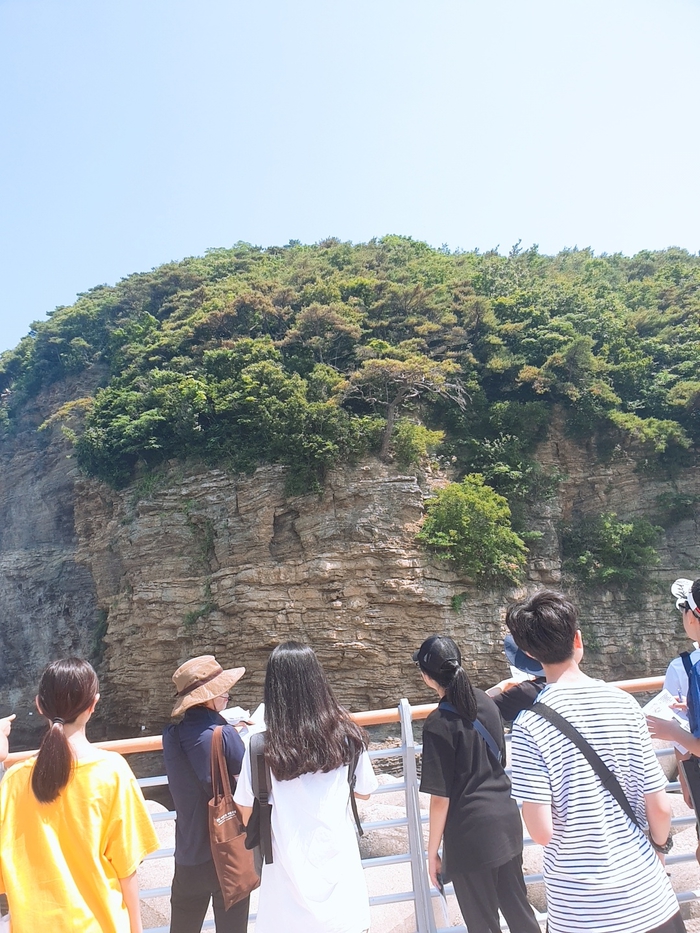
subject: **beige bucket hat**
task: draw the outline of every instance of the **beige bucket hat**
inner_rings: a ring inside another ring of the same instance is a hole
[[[188,660],[177,669],[172,677],[177,693],[177,700],[171,715],[178,716],[192,706],[199,705],[226,693],[245,673],[245,667],[224,670],[213,655],[205,655]]]

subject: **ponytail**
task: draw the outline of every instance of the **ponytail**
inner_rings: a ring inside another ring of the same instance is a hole
[[[477,718],[477,703],[470,681],[461,664],[461,653],[458,646],[450,636],[442,635],[433,635],[426,639],[413,657],[423,672],[445,691],[444,697],[462,717],[472,722]]]
[[[81,659],[70,658],[53,662],[46,667],[41,678],[37,700],[38,709],[50,722],[49,729],[42,742],[31,775],[32,792],[40,803],[49,803],[56,799],[70,780],[74,758],[72,750],[64,731],[64,723],[71,724],[92,705],[98,691],[97,675],[89,663]]]
[[[450,683],[444,686],[446,690],[445,697],[455,708],[461,716],[472,722],[477,718],[477,705],[472,686],[467,675],[462,666],[455,661],[449,661],[444,664],[452,667]]]
[[[53,721],[43,739],[32,771],[31,780],[32,789],[37,800],[42,803],[49,803],[56,799],[69,780],[71,775],[73,759],[72,751],[65,734],[62,722]]]

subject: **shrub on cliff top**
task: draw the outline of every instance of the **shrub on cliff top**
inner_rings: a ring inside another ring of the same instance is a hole
[[[481,474],[470,474],[459,483],[452,483],[442,489],[426,506],[427,513],[417,539],[439,557],[451,561],[456,569],[479,582],[486,583],[498,581],[517,583],[521,580],[526,558],[527,549],[522,539],[510,527],[510,508],[505,498],[486,485]]]
[[[444,431],[431,431],[423,425],[415,423],[406,418],[398,419],[394,427],[392,437],[392,444],[396,460],[401,469],[407,469],[419,463],[438,448],[444,438]]]
[[[59,406],[71,396],[79,373],[87,373],[81,395],[102,386],[84,420],[73,420],[79,465],[89,473],[120,486],[166,459],[193,456],[234,469],[250,469],[264,462],[286,463],[305,486],[320,484],[329,466],[365,451],[381,419],[380,455],[386,458],[393,439],[397,457],[413,458],[422,441],[404,426],[395,438],[395,422],[424,415],[431,428],[445,431],[443,450],[461,474],[479,473],[516,508],[532,499],[537,482],[533,451],[545,433],[555,404],[565,411],[567,429],[587,439],[614,436],[616,445],[632,437],[645,469],[677,469],[679,456],[700,443],[700,258],[676,248],[632,257],[595,255],[589,250],[566,250],[554,257],[516,247],[508,254],[437,250],[408,238],[391,236],[355,245],[330,238],[310,247],[296,243],[265,249],[241,243],[95,288],[36,324],[15,349],[0,355],[0,435],[21,430],[27,401],[58,380],[67,380],[68,394],[56,392]]]

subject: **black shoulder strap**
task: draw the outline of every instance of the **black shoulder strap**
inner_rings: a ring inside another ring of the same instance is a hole
[[[680,656],[683,662],[686,673],[689,678],[693,668],[693,664],[691,660],[689,652],[683,652]]]
[[[356,771],[361,752],[360,748],[355,750],[348,766],[348,781],[350,789],[350,802],[353,815],[357,828],[360,837],[364,834],[359,815],[355,795],[356,775]]]
[[[259,804],[260,822],[260,846],[264,861],[268,864],[273,863],[273,857],[271,831],[271,805],[269,799],[271,784],[270,769],[265,757],[265,732],[260,732],[251,736],[249,745],[251,768],[251,781],[253,793]]]
[[[503,765],[503,756],[499,747],[489,730],[484,725],[478,718],[472,721],[473,727],[486,743],[493,756],[499,764]],[[456,714],[460,715],[458,711],[453,704],[448,701],[443,699],[438,704],[439,708],[447,710]]]
[[[542,702],[537,702],[531,708],[532,712],[547,720],[568,738],[582,753],[605,788],[614,798],[633,824],[639,828],[639,823],[625,794],[616,777],[586,740],[570,722],[546,704]]]

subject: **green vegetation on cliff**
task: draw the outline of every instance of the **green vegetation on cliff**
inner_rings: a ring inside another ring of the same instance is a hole
[[[614,513],[604,512],[596,515],[584,516],[562,529],[562,553],[565,569],[577,576],[585,586],[607,588],[614,586],[637,592],[645,590],[649,584],[648,570],[660,563],[656,548],[662,529],[643,518],[621,523]]]
[[[194,457],[236,470],[249,470],[262,461],[289,465],[292,492],[317,487],[329,467],[371,451],[407,466],[439,445],[439,456],[450,458],[458,474],[477,473],[509,502],[517,528],[525,502],[544,491],[552,480],[539,471],[531,456],[555,409],[563,409],[570,432],[597,439],[599,453],[628,447],[644,469],[677,469],[700,438],[700,258],[679,249],[597,257],[589,250],[569,250],[552,257],[515,247],[509,255],[451,252],[395,235],[355,246],[332,238],[310,247],[293,241],[287,247],[263,249],[241,244],[128,277],[114,287],[100,286],[82,295],[72,307],[59,308],[0,360],[3,430],[11,432],[24,402],[52,382],[91,368],[103,375],[96,395],[58,413],[75,436],[79,463],[86,472],[119,487],[128,484],[137,472],[173,458]]]
[[[485,485],[483,477],[478,474],[470,474],[460,483],[451,483],[439,491],[427,504],[427,512],[417,539],[440,557],[452,561],[457,569],[479,582],[506,581],[512,583],[521,582],[526,556],[526,547],[523,541],[511,528],[511,514],[506,499]]]

